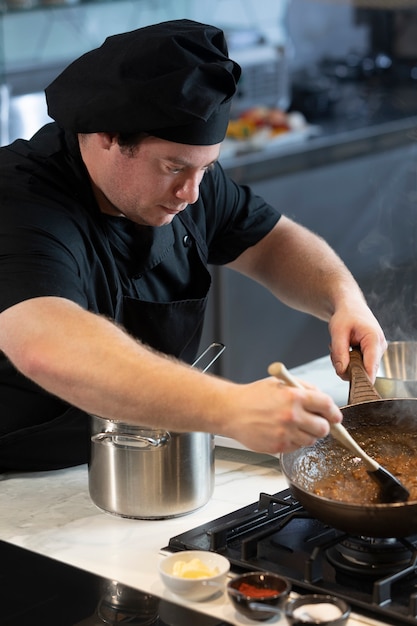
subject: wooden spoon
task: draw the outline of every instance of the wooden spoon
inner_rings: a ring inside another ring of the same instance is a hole
[[[404,502],[408,500],[410,494],[407,488],[392,474],[366,453],[352,437],[346,429],[340,422],[336,424],[330,424],[330,431],[332,436],[348,450],[361,458],[365,464],[368,474],[379,485],[381,492],[381,501],[385,503],[394,502]],[[268,367],[268,373],[272,376],[280,380],[290,386],[306,390],[296,378],[292,376],[283,363],[275,362]]]

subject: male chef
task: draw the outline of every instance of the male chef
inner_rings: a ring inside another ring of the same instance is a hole
[[[259,282],[288,305],[327,321],[331,340],[331,358],[338,375],[346,377],[350,347],[360,345],[369,376],[373,378],[386,343],[384,335],[349,270],[323,240],[283,215],[284,207],[273,208],[247,187],[234,184],[219,165],[220,148],[228,125],[231,101],[240,75],[240,67],[229,58],[222,30],[185,19],[157,24],[107,38],[103,45],[74,61],[45,89],[49,113],[54,122],[41,128],[30,141],[18,140],[0,150],[0,470],[47,470],[85,463],[89,455],[89,415],[178,432],[203,431],[233,438],[254,450],[273,454],[308,445],[329,432],[329,423],[341,421],[341,412],[329,396],[314,388],[291,389],[270,376],[243,386],[189,367],[198,349],[210,281],[207,264],[225,265]],[[262,322],[261,316],[253,322],[253,333]]]

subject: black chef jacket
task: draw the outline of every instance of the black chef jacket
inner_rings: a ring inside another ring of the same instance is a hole
[[[136,337],[158,349],[189,361],[194,357],[200,335],[210,277],[206,265],[227,264],[269,232],[279,218],[279,213],[246,187],[236,185],[225,174],[219,164],[204,175],[198,201],[173,219],[171,224],[160,227],[141,227],[126,219],[101,213],[93,195],[87,172],[81,160],[76,137],[65,133],[53,122],[45,126],[29,141],[20,140],[0,149],[0,312],[25,299],[43,296],[59,296],[73,301],[88,310],[115,320]],[[88,455],[88,421],[83,413],[43,390],[17,372],[4,355],[0,360],[0,469],[46,469],[86,462]]]

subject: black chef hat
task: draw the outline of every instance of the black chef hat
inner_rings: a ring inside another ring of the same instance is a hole
[[[239,65],[228,58],[227,46],[223,32],[218,28],[188,20],[178,20],[160,23],[110,37],[98,48],[86,53],[68,66],[46,89],[49,116],[64,129],[82,133],[103,132],[134,133],[143,131],[171,141],[196,145],[213,145],[224,140],[229,118],[230,105],[241,71]]]

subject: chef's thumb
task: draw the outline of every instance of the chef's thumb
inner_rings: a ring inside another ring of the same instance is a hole
[[[348,370],[349,362],[349,354],[347,351],[346,355],[336,352],[330,345],[330,354],[332,363],[336,373],[342,380],[349,380]]]

